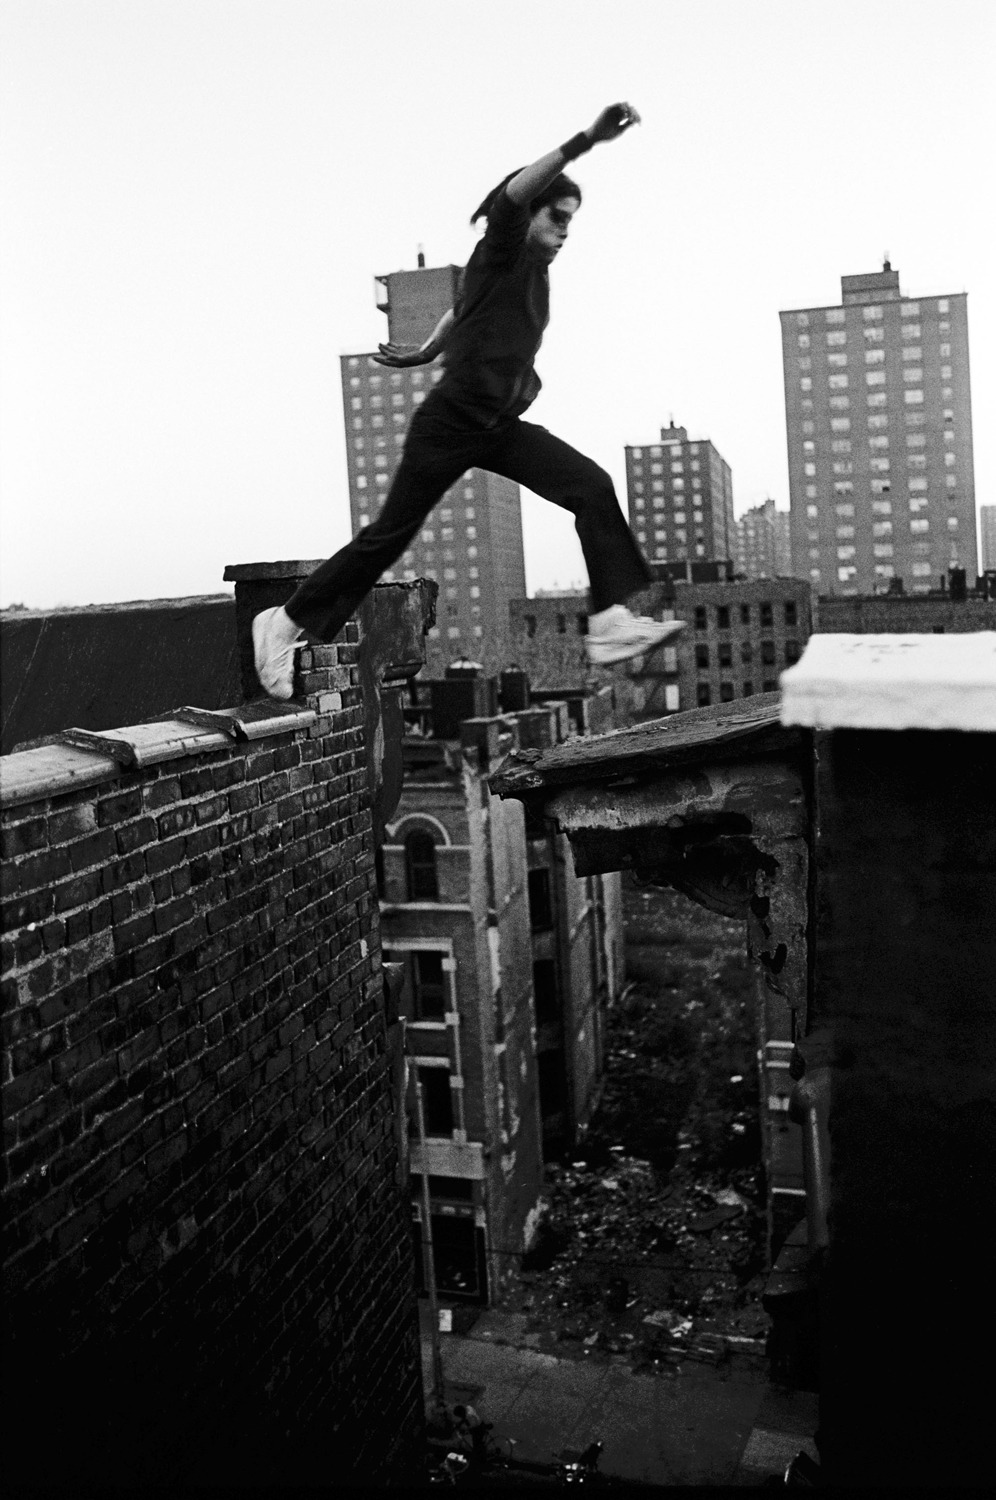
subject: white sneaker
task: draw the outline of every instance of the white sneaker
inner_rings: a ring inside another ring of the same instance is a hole
[[[305,644],[300,640],[290,640],[275,626],[276,618],[282,611],[277,607],[264,610],[253,618],[252,625],[255,669],[260,682],[268,696],[280,700],[290,700],[294,694],[295,653]]]
[[[646,616],[636,616],[626,606],[617,604],[589,617],[589,633],[585,640],[589,662],[593,665],[606,665],[626,660],[652,650],[674,637],[686,627],[683,621],[658,621]]]

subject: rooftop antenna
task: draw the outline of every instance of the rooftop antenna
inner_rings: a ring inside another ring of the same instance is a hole
[[[420,244],[417,247],[417,264],[418,268],[425,268],[425,259],[424,246]]]

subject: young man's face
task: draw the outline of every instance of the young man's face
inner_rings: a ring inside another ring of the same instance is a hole
[[[552,262],[567,238],[570,225],[574,215],[580,206],[578,198],[569,196],[558,199],[541,208],[532,216],[526,243],[547,262]]]

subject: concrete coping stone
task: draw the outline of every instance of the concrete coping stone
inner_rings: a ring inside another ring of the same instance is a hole
[[[317,722],[316,711],[302,706],[263,700],[216,712],[186,706],[148,723],[98,732],[72,727],[48,739],[45,743],[0,757],[0,807],[11,807],[116,779],[124,770],[138,769],[275,735],[299,731]]]
[[[782,674],[781,724],[828,730],[839,729],[996,731],[996,631],[950,634],[813,634],[800,660]]]

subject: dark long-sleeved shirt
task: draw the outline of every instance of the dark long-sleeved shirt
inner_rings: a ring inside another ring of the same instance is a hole
[[[527,250],[526,239],[530,221],[529,207],[514,205],[503,188],[489,214],[486,232],[475,248],[464,271],[453,324],[444,353],[445,374],[439,389],[477,424],[492,428],[518,415],[530,405],[542,387],[533,363],[549,318],[549,279],[546,261]]]

